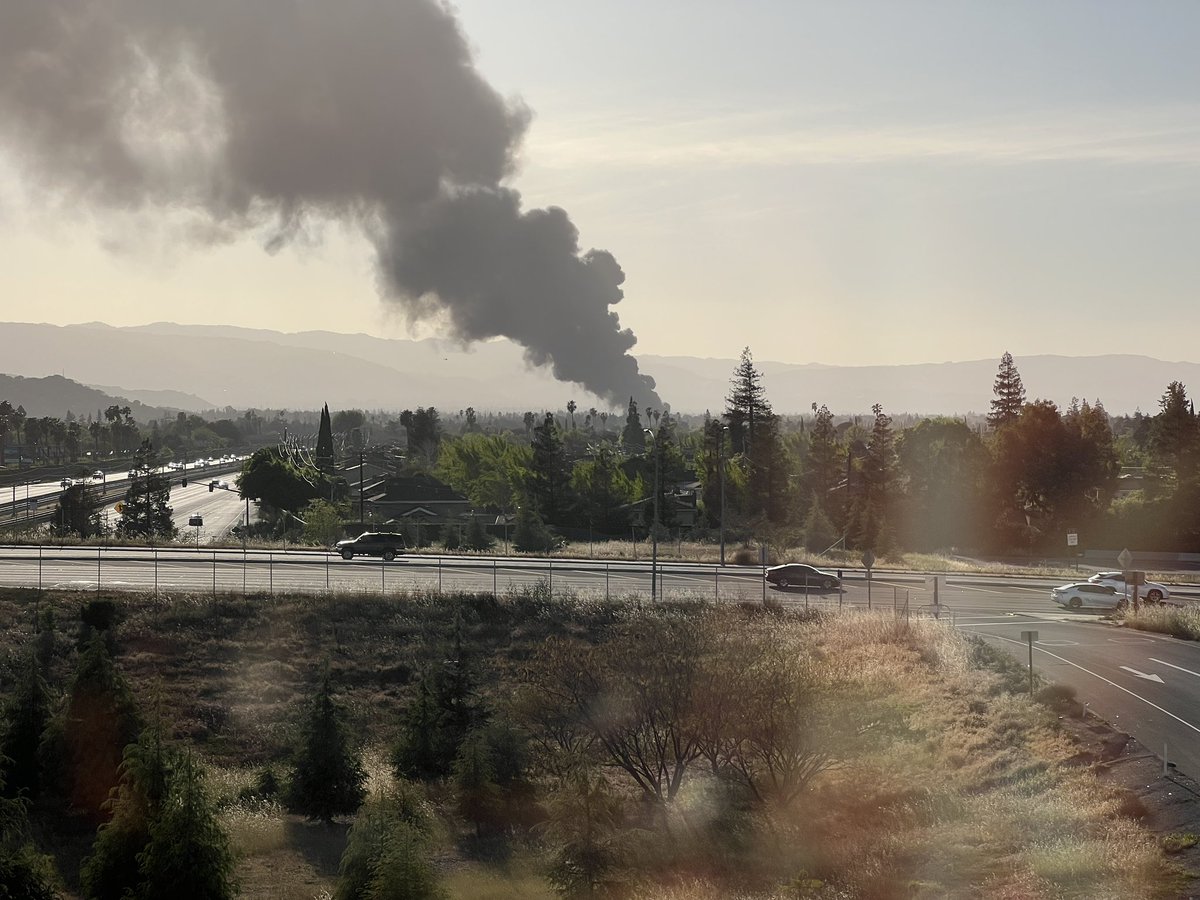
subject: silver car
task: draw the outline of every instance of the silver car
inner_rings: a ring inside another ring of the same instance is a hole
[[[1126,584],[1125,573],[1121,572],[1100,572],[1090,577],[1088,581],[1094,584],[1106,585],[1132,599],[1133,587]],[[1147,581],[1137,587],[1139,597],[1152,603],[1161,602],[1170,597],[1170,591],[1162,584]]]
[[[1073,609],[1086,608],[1116,609],[1125,606],[1127,601],[1123,593],[1119,593],[1111,586],[1093,583],[1089,581],[1069,584],[1051,590],[1051,599],[1061,606]]]

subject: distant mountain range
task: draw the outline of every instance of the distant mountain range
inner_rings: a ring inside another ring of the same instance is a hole
[[[78,383],[62,376],[28,377],[0,374],[0,400],[8,400],[14,408],[23,407],[28,417],[65,417],[68,410],[82,419],[99,414],[102,420],[104,410],[114,405],[130,408],[131,415],[138,421],[146,421],[173,414],[184,407],[171,404],[160,405],[144,402],[134,395],[139,392],[121,392],[117,389],[99,389]],[[166,392],[143,392],[148,395]]]
[[[159,323],[135,327],[114,327],[99,323],[64,326],[0,322],[0,369],[10,375],[32,377],[58,375],[150,408],[201,412],[216,408],[315,409],[327,402],[334,409],[396,410],[433,405],[443,410],[518,411],[562,408],[572,398],[582,409],[602,404],[578,386],[556,382],[547,371],[527,367],[520,347],[506,341],[487,342],[467,348],[436,340],[402,340],[318,331],[290,333],[225,326],[194,326]],[[757,360],[770,402],[778,413],[809,412],[813,403],[828,405],[835,414],[865,414],[876,401],[890,413],[961,414],[987,412],[1001,348],[994,359],[909,365],[874,366],[797,364]],[[1200,386],[1200,364],[1129,355],[1078,357],[1042,355],[1015,358],[1029,398],[1046,398],[1065,406],[1074,397],[1101,400],[1111,413],[1154,412],[1166,385],[1173,380]],[[722,409],[736,359],[639,355],[641,369],[656,379],[660,395],[678,412]],[[0,397],[19,403],[13,381],[0,382]],[[95,399],[79,400],[74,412],[94,410]]]

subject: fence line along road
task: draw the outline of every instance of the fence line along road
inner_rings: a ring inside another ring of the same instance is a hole
[[[569,591],[587,598],[639,597],[651,595],[651,562],[485,556],[403,555],[391,563],[364,557],[348,561],[323,550],[278,550],[190,548],[175,544],[159,547],[92,546],[47,544],[0,547],[0,586],[60,590],[179,592],[237,595],[288,593],[372,593],[395,594],[422,591],[507,593],[545,583],[553,593]],[[707,599],[726,602],[776,600],[805,605],[868,605],[865,583],[855,581],[843,590],[791,589],[785,592],[764,587],[761,567],[659,562],[659,594],[664,600]],[[907,602],[911,588],[924,580],[910,578],[893,584],[876,577],[872,605],[884,607]]]

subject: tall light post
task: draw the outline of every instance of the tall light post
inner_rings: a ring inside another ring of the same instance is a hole
[[[653,439],[654,455],[655,462],[654,475],[653,521],[651,530],[652,538],[652,601],[656,601],[657,597],[657,536],[659,517],[659,451],[657,438],[654,432],[648,428],[643,431]]]
[[[725,472],[723,456],[723,450],[726,433],[729,429],[727,425],[722,424],[718,433],[718,452],[717,457],[720,482],[720,504],[719,527],[720,557],[720,565],[725,566]]]

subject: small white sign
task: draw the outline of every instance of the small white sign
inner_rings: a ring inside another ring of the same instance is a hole
[[[1075,532],[1067,532],[1067,546],[1072,547],[1078,546],[1078,534]]]

